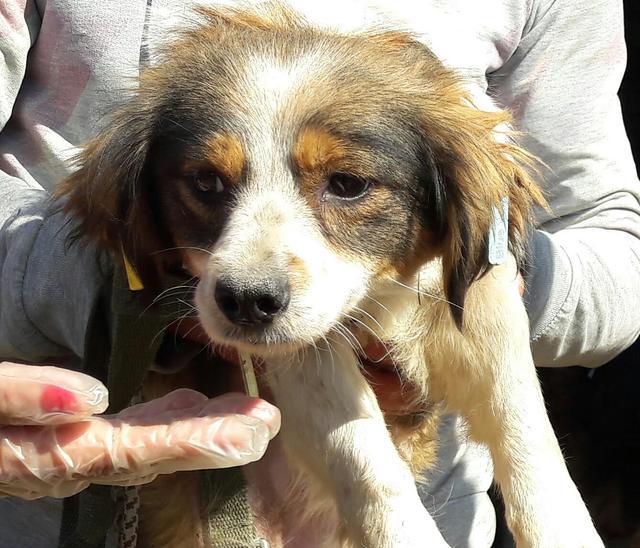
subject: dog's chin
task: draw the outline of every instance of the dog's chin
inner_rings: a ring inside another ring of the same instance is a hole
[[[247,352],[255,356],[266,357],[291,355],[308,346],[309,342],[291,334],[276,325],[262,327],[242,326],[234,325],[222,318],[216,317],[212,314],[199,313],[199,318],[205,332],[214,344],[233,348],[240,352]]]

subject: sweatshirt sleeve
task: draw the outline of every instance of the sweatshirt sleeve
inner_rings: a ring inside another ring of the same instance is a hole
[[[82,355],[86,328],[102,280],[106,274],[106,266],[98,261],[95,250],[78,246],[68,248],[66,239],[70,225],[61,213],[51,213],[48,193],[33,181],[23,181],[0,170],[0,358],[32,361],[48,357],[73,354]],[[30,48],[37,38],[40,21],[34,2],[7,0],[0,11],[0,132],[9,124],[23,82]]]
[[[490,76],[490,83],[500,102],[512,109],[525,147],[542,160],[542,180],[553,213],[539,212],[539,228],[533,236],[531,269],[525,274],[527,285],[526,299],[531,322],[534,360],[541,366],[600,366],[635,341],[640,332],[640,187],[623,123],[617,93],[625,67],[626,55],[623,28],[622,2],[618,0],[538,0],[533,3],[530,17],[518,47],[507,63]]]

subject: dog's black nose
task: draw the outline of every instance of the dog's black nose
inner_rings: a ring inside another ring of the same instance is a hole
[[[254,325],[271,323],[277,314],[284,312],[289,304],[290,296],[289,284],[287,280],[272,279],[257,285],[246,286],[235,283],[231,280],[219,279],[216,284],[215,291],[215,299],[218,306],[223,313],[231,322],[242,325]]]

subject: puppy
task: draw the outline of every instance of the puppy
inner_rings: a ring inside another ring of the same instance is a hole
[[[405,33],[381,30],[344,35],[315,29],[284,8],[273,5],[250,10],[200,9],[198,24],[184,28],[141,76],[139,88],[81,155],[79,169],[61,188],[69,209],[79,220],[79,234],[131,261],[151,294],[160,290],[164,272],[177,261],[200,279],[194,296],[200,322],[213,342],[249,352],[265,361],[265,377],[283,416],[282,441],[288,464],[299,480],[293,496],[300,497],[301,519],[336,524],[317,545],[383,547],[446,546],[439,531],[419,500],[411,470],[426,460],[420,444],[435,421],[387,425],[358,361],[358,350],[370,340],[384,341],[403,378],[419,388],[419,399],[464,414],[472,437],[489,446],[507,510],[507,520],[519,546],[554,547],[602,546],[583,503],[568,473],[545,411],[529,347],[528,325],[518,279],[532,207],[544,201],[529,175],[529,157],[508,139],[506,113],[478,110],[462,83],[423,46]],[[172,518],[142,529],[168,545],[196,546],[186,527],[178,528],[177,507]],[[498,212],[508,200],[509,212],[501,265],[490,267],[488,234],[506,218]]]

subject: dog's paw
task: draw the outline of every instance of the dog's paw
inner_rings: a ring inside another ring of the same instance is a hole
[[[536,539],[516,543],[518,547],[529,548],[604,548],[604,544],[595,530],[595,529],[586,531],[582,530],[578,530],[568,527],[564,531],[557,533],[546,532],[543,534],[531,535]]]
[[[431,548],[448,548],[448,545],[442,536],[433,519],[419,501],[409,501],[393,498],[385,503],[385,508],[380,510],[376,524],[365,525],[364,533],[367,540],[362,544],[368,548],[423,548],[427,546]]]
[[[604,545],[586,509],[581,501],[562,507],[555,505],[550,505],[544,510],[555,510],[551,511],[536,512],[525,521],[518,531],[514,530],[514,534],[518,548],[604,548]]]
[[[588,514],[580,516],[568,516],[565,512],[564,519],[555,519],[552,527],[545,526],[542,530],[543,536],[535,545],[538,548],[604,548],[604,544],[596,530]]]

